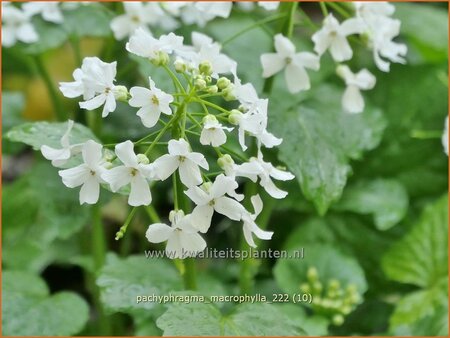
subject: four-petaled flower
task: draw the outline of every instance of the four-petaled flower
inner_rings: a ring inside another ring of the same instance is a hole
[[[203,120],[203,128],[200,137],[200,143],[203,145],[212,145],[213,147],[217,147],[221,145],[225,144],[227,139],[224,130],[230,131],[234,129],[232,128],[223,126],[217,119],[214,115],[206,115]]]
[[[166,250],[166,256],[172,259],[177,258],[195,257],[194,256],[206,248],[206,241],[198,234],[198,230],[193,227],[191,223],[191,215],[185,215],[181,209],[177,211],[171,211],[169,215],[171,226],[161,223],[151,224],[146,232],[146,236],[149,242],[156,243],[167,241]]]
[[[344,79],[347,87],[342,98],[342,105],[344,109],[348,112],[353,113],[361,113],[364,109],[364,100],[361,94],[360,90],[368,90],[374,87],[376,82],[376,78],[366,69],[364,69],[355,74],[351,71],[349,67],[344,65],[342,65],[337,67],[337,74]]]
[[[156,87],[154,81],[149,77],[149,89],[142,87],[132,87],[130,90],[131,97],[129,101],[129,106],[140,108],[137,113],[145,127],[150,128],[156,125],[161,114],[171,115],[172,111],[169,104],[173,102],[173,96],[166,93]]]
[[[351,18],[340,24],[336,18],[330,13],[324,20],[323,27],[312,36],[312,40],[315,45],[313,50],[321,56],[329,48],[332,57],[335,61],[340,62],[348,60],[352,58],[353,52],[347,40],[347,36],[363,32],[365,28],[365,24],[360,18]]]
[[[60,175],[64,184],[65,185],[70,188],[81,186],[79,197],[80,204],[94,204],[99,200],[100,183],[104,183],[102,176],[106,169],[104,167],[105,162],[103,159],[102,150],[103,146],[92,140],[89,140],[83,144],[82,151],[82,155],[84,163],[76,167],[59,171],[59,175]]]
[[[142,159],[143,156],[137,156],[134,151],[134,147],[132,141],[126,141],[115,146],[115,152],[118,158],[122,161],[123,165],[113,168],[105,172],[102,177],[106,182],[110,184],[111,189],[114,193],[124,186],[130,184],[131,188],[128,200],[128,204],[132,206],[149,205],[152,200],[149,184],[147,180],[153,178],[152,171],[152,165],[148,164],[148,160]]]
[[[192,213],[191,220],[194,227],[203,233],[207,232],[210,226],[212,217],[214,212],[215,211],[233,220],[237,221],[241,220],[242,216],[246,209],[238,202],[231,198],[224,196],[231,191],[233,191],[239,186],[234,179],[220,174],[216,178],[213,184],[205,184],[201,187],[195,186],[188,189],[185,193],[196,205]]]
[[[208,170],[209,166],[203,154],[191,151],[188,143],[183,138],[178,140],[170,140],[168,146],[168,153],[158,158],[153,164],[156,176],[161,180],[165,180],[178,169],[181,181],[186,187],[190,187],[198,185],[202,183],[202,178],[199,166],[207,170]]]

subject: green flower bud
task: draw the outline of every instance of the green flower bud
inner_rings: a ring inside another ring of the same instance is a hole
[[[150,162],[148,158],[145,154],[137,154],[137,157],[138,163],[145,164],[149,164]]]
[[[221,169],[225,170],[225,169],[234,164],[234,162],[232,158],[229,154],[226,154],[222,156],[217,160],[217,163]]]
[[[205,182],[202,184],[202,188],[206,191],[209,191],[212,185],[212,183],[210,182]]]
[[[323,288],[322,282],[321,284],[319,281],[317,281],[313,283],[312,286],[314,293],[318,293],[322,292]]]
[[[343,324],[344,322],[344,318],[341,314],[337,314],[332,317],[332,322],[335,326],[339,326]]]
[[[241,119],[243,114],[238,110],[234,109],[230,111],[230,115],[228,116],[228,120],[230,124],[237,125],[238,125]]]
[[[206,88],[206,81],[204,79],[200,78],[196,78],[194,82],[195,87],[199,90],[202,90]]]
[[[217,83],[216,83],[219,89],[223,90],[229,86],[231,82],[228,78],[224,77],[220,77],[217,81]]]
[[[207,92],[210,94],[216,94],[218,91],[218,87],[215,85],[211,85],[213,86],[209,86],[207,89]]]
[[[341,307],[340,311],[343,315],[347,315],[352,311],[352,307],[347,305],[345,305]]]
[[[175,59],[174,66],[177,73],[182,73],[186,72],[187,68],[187,67],[186,63],[182,60],[181,59],[177,59],[176,61]]]
[[[339,280],[335,279],[331,279],[330,281],[329,279],[329,283],[328,285],[329,289],[334,291],[340,288],[340,284]]]
[[[300,284],[300,290],[304,293],[310,293],[311,289],[310,285],[307,283],[304,283]]]
[[[184,215],[184,211],[182,210],[171,210],[169,214],[169,221],[170,219],[171,223],[175,223],[176,219],[182,218]]]
[[[204,80],[205,80],[207,84],[211,83],[212,79],[211,76],[207,75],[205,77],[204,75]]]
[[[208,75],[208,76],[212,74],[212,65],[210,61],[204,61],[200,63],[199,67],[199,71],[201,74]]]
[[[104,168],[106,169],[110,169],[114,166],[113,165],[111,162],[107,161],[106,163],[105,161]]]
[[[317,281],[318,277],[318,272],[316,268],[314,267],[309,267],[307,271],[307,278],[310,282],[314,282]]]
[[[113,91],[115,99],[122,102],[127,102],[128,100],[129,95],[128,90],[125,86],[119,85],[117,86],[115,86]]]
[[[212,123],[217,122],[217,118],[213,115],[209,114],[204,117],[203,116],[202,123],[205,124],[209,122]]]
[[[170,59],[169,58],[168,54],[162,51],[158,51],[153,59],[151,59],[151,62],[156,66],[160,66],[167,65]]]
[[[236,100],[236,98],[233,92],[234,86],[230,84],[227,88],[222,91],[223,97],[226,101],[231,101]]]

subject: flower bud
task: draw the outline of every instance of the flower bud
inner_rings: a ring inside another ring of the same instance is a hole
[[[169,57],[168,54],[162,51],[158,51],[153,59],[151,59],[151,62],[156,66],[160,66],[167,65],[169,61]]]
[[[241,119],[243,114],[238,110],[234,109],[232,110],[231,111],[229,117],[228,115],[228,120],[230,124],[237,125],[238,125]]]
[[[312,283],[312,286],[314,293],[318,293],[322,292],[323,288],[322,282],[321,284],[319,281]]]
[[[179,219],[183,217],[184,215],[184,214],[183,210],[171,210],[169,214],[169,219],[171,223],[177,223]]]
[[[329,283],[328,286],[330,291],[335,291],[340,288],[340,284],[339,280],[335,279],[331,279],[330,281],[329,279]]]
[[[217,163],[221,169],[225,171],[226,175],[228,172],[232,172],[234,162],[232,158],[229,154],[226,154],[222,156],[217,160]]]
[[[206,81],[204,79],[200,78],[196,78],[194,82],[195,87],[199,90],[202,90],[206,88]]]
[[[186,63],[182,60],[181,59],[177,59],[176,61],[175,59],[174,66],[177,73],[182,73],[186,72],[187,68],[187,67]]]
[[[128,90],[125,86],[119,85],[117,86],[115,86],[113,91],[115,99],[122,102],[127,102],[129,95]]]
[[[143,164],[149,164],[150,162],[148,158],[145,154],[140,154],[142,153],[138,154],[137,153],[137,157],[138,163]]]
[[[311,289],[309,284],[307,283],[302,283],[300,286],[300,290],[304,293],[310,293]]]
[[[205,182],[202,184],[202,188],[206,191],[208,192],[210,189],[212,185],[212,183],[210,182]]]
[[[105,162],[103,166],[105,169],[109,169],[113,168],[113,164],[111,162],[107,161],[108,162]]]
[[[222,89],[223,98],[227,101],[231,101],[236,100],[236,98],[234,94],[234,89],[233,85],[230,84],[228,87],[223,90]]]
[[[207,82],[205,83],[209,83],[207,84],[211,83],[212,79],[211,76],[207,75],[203,77],[205,78],[203,79]]]
[[[309,267],[307,271],[307,278],[310,282],[314,282],[317,281],[318,277],[318,272],[316,268],[314,267]]]
[[[211,87],[210,85],[207,89],[207,92],[210,94],[216,94],[218,91],[218,89],[217,85],[213,85]]]
[[[213,115],[209,114],[207,115],[202,119],[202,123],[205,124],[209,122],[210,123],[214,123],[218,121],[216,117]]]
[[[208,75],[208,76],[212,74],[212,65],[210,61],[202,61],[199,66],[199,71],[201,74]]]
[[[344,318],[341,314],[337,314],[332,317],[332,322],[335,326],[339,326],[343,324],[344,320]]]
[[[217,81],[217,83],[216,83],[219,89],[223,90],[229,86],[231,82],[230,81],[228,78],[224,77],[220,77]]]

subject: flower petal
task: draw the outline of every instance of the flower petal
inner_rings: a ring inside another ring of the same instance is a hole
[[[219,213],[226,216],[231,219],[237,221],[241,219],[244,211],[245,211],[244,207],[238,202],[228,197],[223,196],[216,199],[215,198],[214,210]]]
[[[164,181],[165,180],[175,172],[175,171],[178,167],[180,163],[178,157],[176,156],[172,156],[168,154],[165,154],[160,157],[153,162],[153,167],[155,171],[158,178],[159,179]]]
[[[80,189],[80,190],[79,196],[80,204],[88,203],[86,204],[93,204],[97,203],[98,199],[99,199],[100,187],[99,183],[96,177],[91,175],[91,177],[87,179]]]
[[[125,165],[125,166],[132,167],[137,167],[138,163],[136,154],[134,152],[134,147],[133,143],[129,140],[126,141],[116,145],[115,148],[115,152],[117,156]]]
[[[211,222],[212,216],[214,212],[214,208],[208,204],[206,205],[197,205],[194,209],[191,215],[191,222],[193,227],[203,233],[207,232],[211,224]]]
[[[118,191],[120,188],[130,183],[131,179],[130,168],[129,168],[125,166],[119,166],[108,170],[101,174],[101,178],[105,181],[110,184],[111,190],[114,192]]]
[[[202,183],[202,179],[200,170],[197,164],[188,159],[185,159],[184,161],[180,163],[179,168],[180,179],[183,184],[187,187],[190,188],[188,187],[196,186]]]
[[[131,189],[130,194],[128,200],[128,204],[132,206],[148,205],[151,203],[152,199],[150,190],[149,185],[146,179],[140,174],[136,174],[131,180]]]
[[[146,232],[146,237],[150,243],[158,243],[162,242],[167,241],[174,231],[174,228],[162,223],[160,223],[150,224]]]

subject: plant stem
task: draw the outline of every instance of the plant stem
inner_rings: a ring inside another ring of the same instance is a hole
[[[94,263],[94,276],[97,275],[104,264],[106,255],[106,241],[102,222],[100,205],[92,205],[92,228],[91,247]],[[98,316],[98,328],[101,335],[109,335],[111,331],[111,326],[108,318],[104,312],[103,306],[100,300],[100,291],[93,279],[93,292],[94,304],[97,310]]]
[[[58,93],[56,89],[53,81],[50,75],[44,65],[41,54],[34,57],[35,64],[38,72],[45,84],[47,88],[50,98],[51,99],[56,116],[58,121],[65,121],[67,118],[67,114],[66,114]]]
[[[80,45],[79,37],[75,35],[74,35],[70,37],[69,41],[73,50],[74,54],[74,57],[77,67],[80,67],[82,63],[82,55]]]

